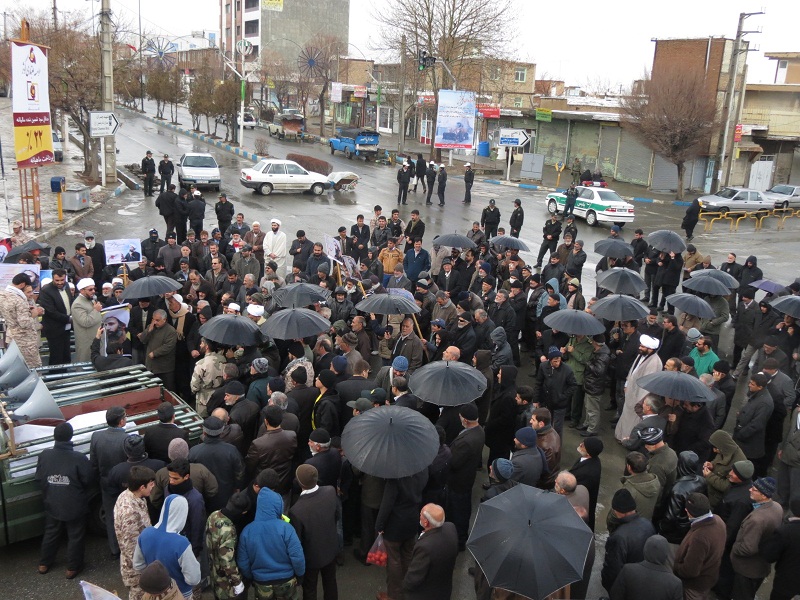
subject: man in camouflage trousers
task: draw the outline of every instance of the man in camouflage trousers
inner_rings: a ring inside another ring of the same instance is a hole
[[[236,525],[243,515],[251,510],[250,501],[247,492],[243,491],[235,494],[230,498],[225,508],[211,513],[207,521],[205,538],[205,542],[209,560],[211,586],[216,600],[226,600],[246,597],[244,584],[235,559],[235,551],[238,539]]]
[[[140,573],[133,568],[133,556],[139,534],[146,528],[150,526],[150,520],[148,512],[147,499],[155,483],[155,474],[153,470],[147,467],[135,466],[131,468],[128,480],[128,488],[119,495],[114,506],[114,526],[120,550],[120,570],[122,581],[129,589],[129,600],[142,600],[144,592],[139,585]]]

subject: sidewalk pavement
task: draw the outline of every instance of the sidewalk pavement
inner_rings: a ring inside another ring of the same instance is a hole
[[[46,241],[75,225],[77,221],[101,207],[105,201],[112,197],[119,196],[127,187],[117,180],[108,181],[106,188],[94,187],[86,183],[80,173],[83,167],[82,151],[73,143],[64,139],[64,161],[40,167],[38,171],[39,180],[42,227],[37,231],[26,227],[27,232],[39,241]],[[9,237],[11,233],[11,222],[17,219],[22,220],[22,205],[20,197],[20,180],[16,162],[10,98],[0,98],[0,114],[8,115],[8,118],[0,118],[0,139],[5,141],[2,147],[5,175],[4,186],[5,218],[0,219],[0,237]],[[57,210],[57,194],[50,191],[50,180],[54,177],[65,177],[67,187],[74,184],[87,185],[91,187],[89,207],[81,211],[63,212],[63,221],[59,222]],[[33,219],[31,202],[31,224]]]

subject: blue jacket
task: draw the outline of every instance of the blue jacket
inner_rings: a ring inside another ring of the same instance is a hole
[[[429,271],[431,267],[431,258],[429,252],[422,248],[416,257],[413,248],[406,252],[403,262],[403,265],[406,275],[416,289],[416,282],[418,281],[420,272],[425,271]]]
[[[546,282],[546,286],[550,286],[554,292],[559,294],[559,310],[563,310],[567,308],[566,300],[563,295],[559,293],[559,283],[556,278],[552,278]],[[543,293],[539,298],[536,311],[537,317],[541,315],[542,311],[547,304],[548,298],[548,293]]]
[[[306,568],[304,555],[301,544],[293,527],[282,519],[283,502],[280,496],[267,488],[262,488],[258,495],[255,519],[252,523],[246,526],[240,538],[237,562],[244,577],[260,582],[287,580],[295,576],[302,577]]]
[[[191,595],[193,586],[197,585],[201,580],[200,565],[194,555],[189,540],[179,533],[185,526],[188,513],[188,502],[184,497],[172,494],[165,499],[159,522],[155,526],[144,529],[139,537],[134,551],[133,564],[134,569],[140,572],[148,565],[157,560],[163,564],[177,584],[184,597]]]

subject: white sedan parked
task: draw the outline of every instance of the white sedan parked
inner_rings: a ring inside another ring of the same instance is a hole
[[[261,195],[269,195],[274,191],[309,191],[316,195],[320,195],[329,185],[327,177],[321,174],[308,171],[295,162],[288,160],[268,159],[259,162],[251,168],[242,169],[240,176],[240,182],[244,187],[258,191]]]

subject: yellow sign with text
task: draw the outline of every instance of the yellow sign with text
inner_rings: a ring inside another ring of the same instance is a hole
[[[54,162],[53,143],[50,123],[43,125],[14,126],[14,142],[17,164],[33,167]]]
[[[283,11],[283,4],[284,4],[283,0],[262,0],[262,8],[265,10],[281,12]]]

